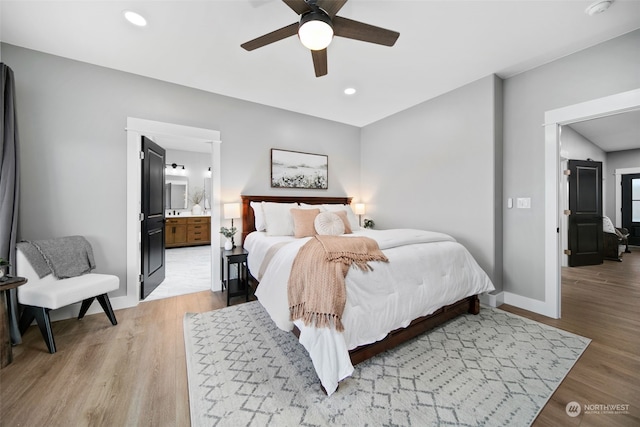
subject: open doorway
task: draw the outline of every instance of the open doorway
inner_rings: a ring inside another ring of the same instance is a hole
[[[164,191],[165,243],[164,257],[165,263],[165,276],[163,282],[146,297],[145,301],[160,299],[211,289],[212,284],[211,267],[212,256],[211,209],[212,192],[211,163],[211,144],[192,146],[181,141],[165,141],[161,136],[155,139],[165,151],[165,166]]]
[[[141,182],[141,168],[140,155],[142,134],[167,144],[171,141],[178,143],[181,147],[192,146],[207,147],[200,149],[210,153],[211,177],[211,198],[210,203],[211,219],[209,233],[211,242],[219,242],[219,234],[213,230],[218,230],[220,226],[220,135],[218,131],[134,118],[127,118],[127,125],[127,255],[127,300],[130,300],[130,305],[136,305],[140,299],[140,284],[139,280],[141,271],[140,254],[140,236],[141,228],[140,224],[141,200],[140,194]],[[212,278],[219,277],[220,266],[218,257],[210,253],[211,267],[211,290],[219,290],[220,283]]]
[[[561,318],[561,267],[564,250],[560,236],[567,232],[562,219],[560,192],[560,175],[562,177],[560,133],[561,126],[597,118],[640,109],[640,89],[634,90],[545,112],[545,255],[545,301],[539,312],[544,315],[554,318]]]

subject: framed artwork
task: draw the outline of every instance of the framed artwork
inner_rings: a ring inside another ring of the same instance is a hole
[[[328,155],[323,155],[315,154],[275,149],[271,149],[271,187],[276,188],[328,189]]]

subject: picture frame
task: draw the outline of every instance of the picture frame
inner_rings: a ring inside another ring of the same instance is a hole
[[[328,156],[324,155],[293,151],[271,148],[271,188],[325,189],[324,190],[328,189]]]

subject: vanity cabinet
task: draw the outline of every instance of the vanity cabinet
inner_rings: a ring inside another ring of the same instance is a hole
[[[210,217],[174,217],[166,218],[165,229],[165,247],[168,248],[190,246],[210,244]]]
[[[210,244],[210,217],[188,217],[187,220],[187,242],[189,245]]]
[[[187,242],[187,218],[167,218],[165,224],[165,248],[186,246]]]

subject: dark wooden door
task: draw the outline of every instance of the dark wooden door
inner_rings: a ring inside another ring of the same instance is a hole
[[[143,218],[141,222],[141,259],[142,270],[141,299],[145,298],[165,279],[165,213],[164,209],[165,203],[165,150],[146,137],[142,136],[142,178],[141,201]]]
[[[634,245],[640,245],[640,174],[627,174],[622,176],[622,227],[627,228],[629,232],[629,244]]]
[[[604,249],[603,242],[602,205],[602,163],[594,161],[569,160],[568,164],[570,172],[569,179],[569,236],[568,240],[570,253],[569,258],[569,266],[577,266],[601,264],[603,260]]]

